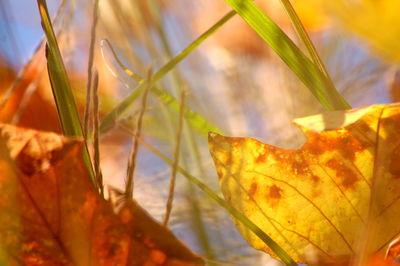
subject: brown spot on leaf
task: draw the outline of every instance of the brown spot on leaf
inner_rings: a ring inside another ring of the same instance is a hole
[[[389,171],[394,177],[399,178],[400,176],[400,146],[398,146],[393,152],[390,160]]]
[[[259,153],[255,159],[255,163],[262,163],[268,160],[269,155],[272,155],[277,153],[277,151],[276,147],[271,146],[267,145],[263,145],[261,150],[263,151]]]
[[[343,157],[350,160],[354,160],[357,152],[360,152],[366,149],[370,146],[370,143],[365,142],[361,142],[358,138],[350,135],[347,130],[343,129],[340,132],[336,131],[334,137],[323,133],[309,132],[307,133],[308,141],[303,148],[311,154],[317,156],[322,154],[327,151],[335,150],[340,152]]]
[[[373,130],[365,121],[361,120],[358,121],[358,122],[351,125],[352,129],[354,129],[354,128],[359,131],[365,134],[368,132],[374,131]]]
[[[310,153],[313,155],[320,155],[324,153],[326,149],[326,147],[324,147],[322,140],[321,142],[322,135],[315,132],[309,131],[311,132],[307,132],[307,134],[308,142],[304,145],[304,149],[305,149]]]
[[[301,161],[296,160],[294,161],[293,161],[291,166],[293,171],[296,175],[303,175],[308,173],[308,164],[305,160],[301,160]]]
[[[281,194],[282,190],[281,188],[275,185],[272,185],[269,190],[269,198],[278,199],[279,199],[283,196]]]
[[[399,139],[395,137],[399,134],[400,134],[400,128],[399,124],[400,120],[400,114],[391,114],[391,116],[387,117],[381,119],[381,127],[384,127],[388,129],[393,132],[393,133],[388,136],[389,140],[389,141],[393,141],[397,142],[398,140]]]
[[[229,138],[228,142],[229,141],[230,142],[232,149],[239,148],[242,144],[243,143],[243,139],[241,138]]]
[[[350,136],[343,136],[345,137],[338,138],[336,145],[335,145],[337,148],[341,153],[344,158],[354,161],[355,160],[355,156],[357,152],[360,152],[366,149],[366,145],[363,145],[357,138]]]
[[[217,167],[217,171],[218,179],[222,179],[221,178],[223,175],[222,169],[218,168]]]
[[[253,182],[251,185],[250,189],[248,191],[249,195],[252,196],[255,194],[258,188],[257,184]]]
[[[317,183],[321,180],[320,179],[319,177],[315,175],[311,175],[311,178],[313,182]]]
[[[261,163],[265,162],[266,158],[267,158],[267,154],[265,153],[261,153],[263,154],[260,154],[256,157],[255,162],[257,163]]]
[[[232,158],[232,154],[230,153],[229,152],[227,159],[225,163],[228,168],[233,162]]]
[[[276,150],[272,152],[271,153],[271,154],[276,161],[281,163],[285,163],[289,162],[293,155],[293,152],[288,150]]]
[[[358,177],[357,177],[355,172],[341,162],[335,159],[330,159],[327,163],[326,165],[330,168],[336,171],[336,174],[339,179],[340,177],[341,185],[346,189],[354,189],[355,184],[358,180]]]

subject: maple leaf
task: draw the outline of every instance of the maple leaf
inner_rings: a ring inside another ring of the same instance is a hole
[[[312,5],[319,6],[326,9],[324,13],[328,14],[337,21],[341,23],[345,28],[362,38],[373,48],[372,51],[384,56],[386,59],[399,62],[400,58],[400,54],[398,49],[394,49],[393,45],[400,36],[400,18],[397,12],[400,8],[400,2],[396,0],[390,0],[374,1],[362,0],[350,2],[345,0],[328,1],[320,0],[310,0]]]
[[[172,265],[203,265],[202,259],[195,255],[174,237],[171,232],[157,223],[133,201],[125,204],[118,215],[114,213],[110,203],[102,198],[92,187],[82,156],[83,144],[81,140],[68,138],[52,133],[47,133],[0,124],[0,265],[22,264],[27,265]]]
[[[368,256],[383,249],[400,231],[400,137],[400,105],[379,105],[347,111],[337,111],[294,120],[307,137],[306,143],[300,149],[281,149],[250,138],[232,138],[210,133],[209,146],[219,176],[219,180],[225,199],[261,228],[284,249],[295,261],[311,262],[313,257],[326,261],[346,261],[355,256]],[[241,223],[235,221],[239,230],[247,241],[256,248],[271,253],[270,249]]]

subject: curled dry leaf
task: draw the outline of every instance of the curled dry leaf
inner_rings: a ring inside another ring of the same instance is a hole
[[[369,255],[383,250],[400,231],[400,137],[400,104],[380,105],[346,111],[338,111],[298,119],[294,121],[306,135],[307,141],[301,148],[292,150],[281,149],[249,138],[233,138],[210,134],[209,146],[220,179],[219,181],[226,200],[232,205],[241,211],[269,235],[297,261],[312,263],[314,258],[325,261],[334,261],[354,259],[365,262]],[[256,248],[270,253],[269,248],[243,225],[236,221],[237,226],[246,240]]]
[[[67,138],[51,133],[47,133],[0,124],[0,265],[7,265],[147,265],[203,265],[202,259],[192,253],[169,232],[154,221],[149,226],[151,218],[134,202],[124,205],[119,216],[115,214],[110,203],[101,198],[93,188],[81,157],[83,144],[80,140]],[[171,244],[167,248],[164,244],[166,240]],[[147,229],[140,229],[145,225]]]

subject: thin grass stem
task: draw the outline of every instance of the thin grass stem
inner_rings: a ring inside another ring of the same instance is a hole
[[[188,106],[186,106],[184,115],[190,125],[205,136],[211,131],[214,132],[221,132],[221,130],[211,123],[209,122],[203,117]],[[102,50],[103,58],[105,58],[103,49],[105,43],[109,47],[111,52],[119,67],[129,76],[134,80],[140,84],[131,95],[137,98],[140,94],[145,82],[143,78],[132,70],[125,66],[119,58],[112,45],[107,39],[102,39]],[[160,101],[170,108],[176,111],[179,111],[180,107],[178,100],[176,98],[166,91],[154,86],[150,91],[157,96]],[[109,127],[108,126],[104,128],[101,128],[101,132],[105,133]],[[110,70],[114,76],[118,75],[110,69]]]
[[[197,194],[195,188],[191,182],[187,182],[187,186],[186,191],[189,196],[186,200],[190,203],[190,208],[193,219],[193,228],[200,244],[204,251],[206,257],[211,260],[215,259],[215,254],[212,247],[212,244],[208,236]],[[186,132],[183,138],[185,143],[185,147],[189,152],[189,156],[195,159],[197,167],[202,178],[205,179],[206,177],[198,147],[194,137],[192,129],[196,129],[205,135],[209,133],[204,131],[212,131],[210,126],[204,126],[203,128],[199,128],[199,123],[193,123],[196,121],[200,122],[200,119],[194,120],[192,116],[185,114],[185,118],[188,123],[184,123],[184,132]],[[167,37],[165,27],[161,21],[161,14],[157,4],[156,0],[150,0],[149,3],[152,16],[154,19],[156,28],[161,41],[164,52],[169,58],[173,58],[173,55],[170,44]],[[171,81],[176,84],[172,87],[175,89],[175,93],[178,95],[177,88],[182,88],[181,84],[185,83],[182,76],[179,68],[175,68],[171,74]],[[172,105],[174,101],[163,101],[167,104]],[[183,160],[184,165],[186,166],[188,160]],[[205,124],[206,125],[209,123],[204,118]],[[186,108],[190,113],[192,109]],[[203,118],[200,115],[199,118]],[[215,265],[211,263],[210,265]]]
[[[293,24],[298,35],[304,44],[314,64],[319,67],[320,71],[324,74],[330,83],[334,86],[333,82],[330,76],[329,72],[328,72],[324,63],[320,57],[314,45],[303,24],[297,14],[295,10],[289,0],[280,0]]]
[[[100,156],[99,133],[99,100],[98,91],[99,77],[98,72],[96,69],[93,74],[93,100],[93,134],[94,138],[93,138],[94,160],[94,165],[95,177],[97,181],[101,195],[104,196],[104,189],[103,178],[101,169],[100,164]]]
[[[148,94],[151,88],[151,83],[146,82],[147,86],[146,86],[142,96],[141,107],[140,111],[136,125],[133,144],[133,148],[131,154],[129,158],[127,172],[127,180],[125,190],[125,198],[128,200],[132,199],[133,195],[134,185],[134,177],[136,165],[136,158],[138,153],[139,145],[139,138],[141,134],[143,118],[144,114],[146,110]],[[151,80],[152,76],[152,70],[150,69],[147,76],[147,80]]]
[[[160,70],[155,73],[151,80],[147,81],[139,86],[136,90],[129,95],[121,102],[110,112],[105,116],[101,122],[100,128],[101,132],[105,132],[115,120],[121,114],[129,107],[140,94],[141,90],[147,86],[153,87],[151,86],[162,78],[193,51],[204,41],[209,37],[223,25],[233,17],[236,13],[235,11],[231,11],[222,18],[209,29],[201,35],[180,53],[163,66]]]
[[[98,21],[98,12],[99,0],[94,0],[93,11],[93,16],[92,14],[93,19],[91,29],[90,39],[89,54],[87,70],[87,80],[86,89],[87,93],[86,98],[86,103],[84,112],[84,116],[83,131],[86,142],[87,140],[89,130],[90,110],[91,101],[90,92],[92,88],[92,78],[93,70],[92,72],[94,57],[94,48],[96,40],[96,29]]]
[[[191,182],[204,192],[211,198],[216,201],[219,205],[225,209],[233,216],[261,239],[286,265],[292,266],[296,266],[298,265],[284,250],[261,229],[244,215],[230,204],[220,197],[205,184],[195,177],[190,174],[184,169],[178,166],[178,171],[183,175]],[[170,165],[173,165],[173,161],[152,146],[141,138],[138,138],[138,141],[144,146],[163,160]]]
[[[172,171],[169,188],[169,192],[166,207],[166,213],[163,221],[163,225],[167,228],[172,209],[175,187],[177,171],[177,168],[179,164],[180,151],[181,147],[181,142],[183,130],[184,115],[185,105],[185,100],[186,98],[185,91],[182,87],[181,92],[181,99],[179,115],[178,127],[176,135],[176,141],[174,155],[174,162],[172,166]]]

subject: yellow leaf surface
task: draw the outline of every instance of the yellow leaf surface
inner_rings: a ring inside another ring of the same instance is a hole
[[[400,6],[400,1],[396,0],[382,0],[378,1],[364,0],[353,1],[343,0],[328,1],[324,0],[312,0],[314,5],[323,7],[325,11],[340,22],[350,31],[361,37],[379,54],[390,60],[400,61],[400,56],[398,40],[400,36],[400,18],[399,14]]]
[[[400,137],[400,105],[379,105],[347,111],[338,111],[297,119],[293,122],[306,134],[307,141],[301,148],[292,150],[278,148],[250,138],[231,138],[210,133],[209,147],[216,166],[222,191],[226,200],[261,228],[297,261],[305,262],[317,258],[327,261],[336,261],[340,258],[347,260],[358,254],[368,255],[381,250],[400,232]],[[256,248],[270,253],[270,249],[258,238],[239,222],[235,221],[244,238]]]

